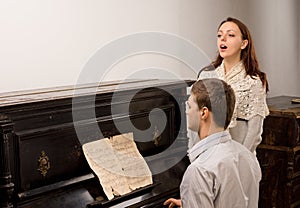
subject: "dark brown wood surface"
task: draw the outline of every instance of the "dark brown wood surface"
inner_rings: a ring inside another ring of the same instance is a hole
[[[291,208],[300,207],[300,148],[299,144],[300,128],[300,104],[295,104],[290,101],[296,97],[284,96],[280,96],[278,97],[270,98],[267,100],[270,111],[270,115],[265,120],[263,129],[262,142],[257,149],[257,156],[261,166],[262,172],[262,180],[260,184],[260,200],[259,207],[264,208],[270,207],[283,208]]]
[[[101,83],[101,85],[91,84],[78,86],[74,95],[74,86],[61,87],[0,94],[0,199],[1,207],[19,207],[24,208],[35,207],[109,207],[121,204],[131,207],[138,207],[156,203],[160,206],[163,200],[171,196],[179,196],[178,187],[188,162],[184,157],[178,155],[185,155],[187,142],[186,134],[185,113],[186,87],[192,83],[173,80],[130,80],[124,83],[114,82]],[[163,167],[174,162],[174,167],[153,176],[154,182],[153,186],[119,198],[110,202],[106,199],[98,180],[89,167],[82,152],[81,144],[100,138],[93,128],[94,124],[100,129],[103,137],[107,137],[122,133],[133,131],[139,149],[143,156],[148,157],[164,152],[179,137],[177,145],[172,150],[168,156],[161,156],[161,158],[147,161],[154,167]],[[156,125],[150,125],[149,113],[159,121],[161,115],[159,109],[166,115],[166,127],[157,134]],[[142,132],[146,130],[153,132],[152,138],[147,138]],[[126,127],[121,133],[116,124]],[[78,117],[75,122],[73,115],[75,109]],[[95,118],[90,117],[90,111],[94,112]],[[76,133],[79,128],[81,136]],[[115,112],[111,111],[113,105]]]

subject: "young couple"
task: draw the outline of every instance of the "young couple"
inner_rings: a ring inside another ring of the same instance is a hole
[[[181,199],[170,198],[163,203],[169,207],[182,207],[186,208],[211,207],[258,207],[259,183],[261,176],[261,170],[254,151],[261,141],[263,121],[269,112],[266,102],[266,94],[268,90],[268,83],[265,74],[259,69],[250,32],[242,22],[233,18],[228,18],[220,24],[217,34],[218,56],[212,64],[214,75],[209,70],[203,70],[198,80],[192,87],[191,94],[187,102],[187,107],[186,111],[189,129],[197,133],[197,139],[193,141],[188,153],[191,163],[184,174],[180,188]]]

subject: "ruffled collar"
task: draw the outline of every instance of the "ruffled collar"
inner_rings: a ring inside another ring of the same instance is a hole
[[[227,80],[231,80],[233,77],[238,76],[242,74],[246,75],[245,72],[245,70],[244,65],[242,61],[239,61],[229,72],[225,74],[224,59],[219,67],[219,72],[221,76],[225,81]]]

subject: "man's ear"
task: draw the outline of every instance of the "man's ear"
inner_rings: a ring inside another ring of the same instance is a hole
[[[202,119],[206,119],[208,116],[209,111],[207,107],[203,107],[201,110],[200,115]]]

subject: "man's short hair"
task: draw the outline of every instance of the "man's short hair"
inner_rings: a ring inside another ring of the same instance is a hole
[[[212,112],[214,120],[217,125],[226,129],[230,123],[233,113],[235,106],[235,97],[234,92],[230,85],[229,85],[224,81],[219,79],[213,78],[205,79],[196,81],[193,85],[191,91],[195,97],[195,101],[198,105],[199,109],[206,107]]]

